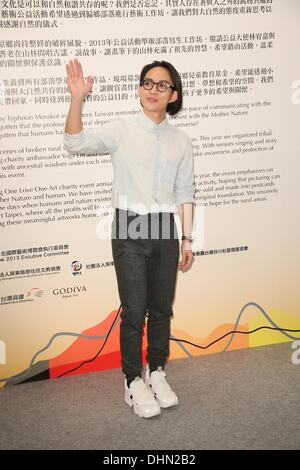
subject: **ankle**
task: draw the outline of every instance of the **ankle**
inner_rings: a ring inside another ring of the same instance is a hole
[[[138,377],[142,378],[141,377],[141,375],[137,375],[139,376],[131,377],[126,377],[126,379],[127,387],[129,388],[131,383]]]
[[[162,366],[150,367],[149,365],[149,372],[151,376],[152,372],[160,370],[164,370],[164,367]]]

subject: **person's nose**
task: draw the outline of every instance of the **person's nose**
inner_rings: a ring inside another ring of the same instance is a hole
[[[153,94],[158,94],[158,91],[157,86],[158,86],[155,82],[151,90],[152,95]]]

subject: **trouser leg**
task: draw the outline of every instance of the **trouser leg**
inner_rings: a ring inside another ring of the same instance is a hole
[[[142,363],[142,341],[147,299],[147,263],[145,254],[136,241],[112,239],[112,248],[113,256],[117,278],[119,295],[122,306],[120,329],[120,340],[121,362],[123,372],[127,378],[134,378],[141,375]]]
[[[171,318],[173,315],[172,303],[174,298],[177,275],[179,255],[179,243],[178,239],[168,239],[166,240],[160,240],[158,248],[154,252],[155,255],[150,259],[148,267],[148,297],[147,302],[148,310],[147,333],[148,350],[147,351],[147,360],[151,370],[155,370],[159,366],[163,367],[167,360],[170,352],[169,343]]]

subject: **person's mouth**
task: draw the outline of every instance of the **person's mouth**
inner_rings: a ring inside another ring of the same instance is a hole
[[[154,103],[158,102],[158,100],[154,98],[150,97],[146,99],[148,100],[147,101],[151,102],[149,103]]]

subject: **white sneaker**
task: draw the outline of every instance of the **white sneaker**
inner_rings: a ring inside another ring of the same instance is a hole
[[[149,418],[160,414],[161,412],[160,407],[153,395],[141,377],[136,377],[134,381],[131,382],[129,388],[127,385],[127,381],[125,377],[125,400],[128,405],[133,407],[135,413],[140,417]]]
[[[146,384],[152,392],[158,403],[159,403],[160,407],[165,408],[173,406],[178,405],[178,398],[167,382],[165,378],[166,374],[162,369],[162,367],[158,367],[158,369],[154,371],[150,374],[149,364],[148,366],[147,364],[145,374],[145,382]]]

